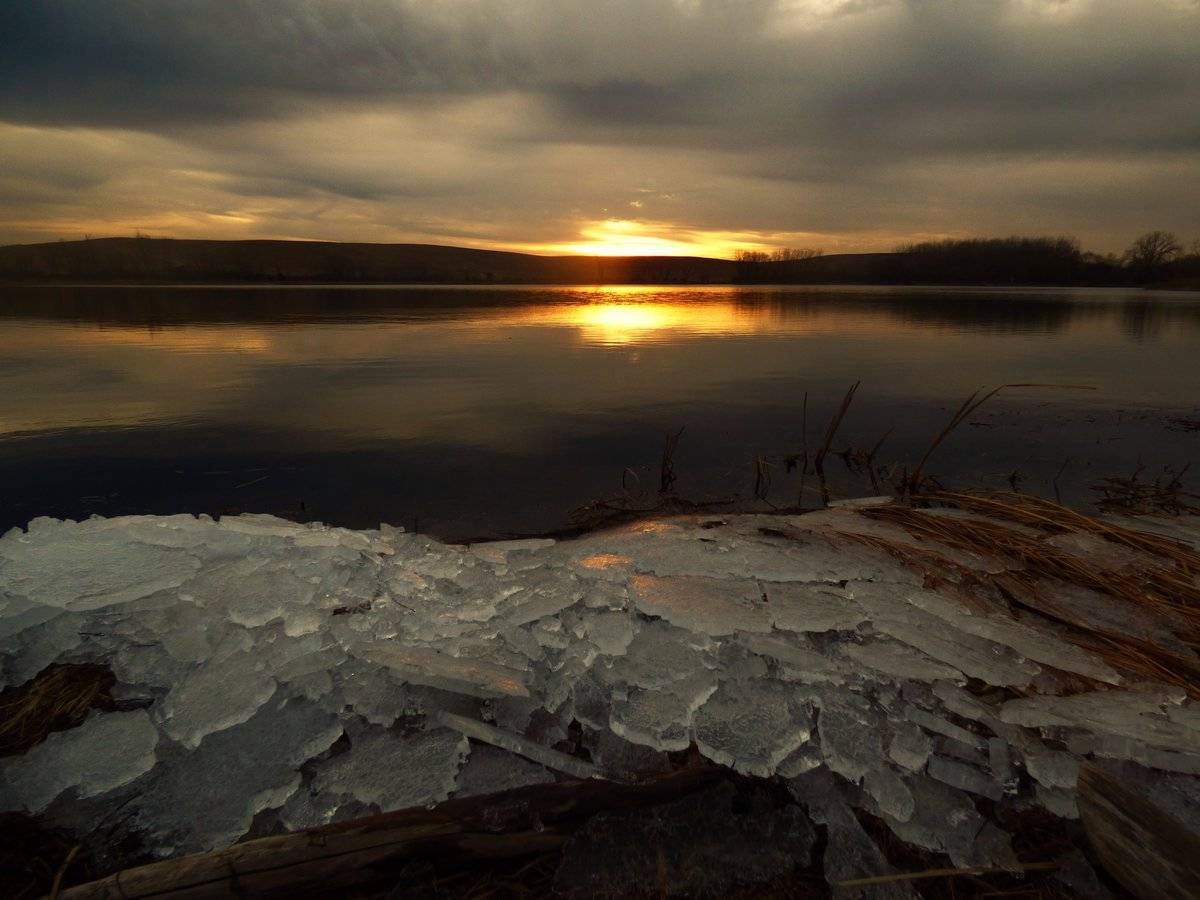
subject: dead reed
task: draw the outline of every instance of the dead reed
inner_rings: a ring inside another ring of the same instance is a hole
[[[856,381],[848,390],[839,407],[835,412],[827,428],[823,441],[814,458],[813,467],[819,479],[823,503],[828,504],[830,497],[824,471],[824,460],[829,452],[833,440],[852,403],[861,381]]]
[[[802,452],[800,482],[798,493],[797,505],[803,508],[804,500],[805,479],[809,463],[808,440],[807,408],[808,402],[808,393],[806,390],[803,397],[802,414]],[[789,471],[793,461],[789,460]]]
[[[677,478],[674,463],[674,455],[684,430],[683,426],[676,432],[666,434],[660,464],[660,494],[670,493]]]
[[[853,401],[855,395],[862,382],[858,381],[851,385],[838,408],[835,412],[827,428],[822,444],[817,453],[814,460],[814,467],[820,472],[823,465],[823,461],[830,449],[833,440],[839,428]]]

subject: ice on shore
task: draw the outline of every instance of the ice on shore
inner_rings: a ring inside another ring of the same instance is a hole
[[[825,877],[829,884],[866,877],[877,877],[893,874],[895,870],[888,862],[883,852],[863,828],[830,772],[822,768],[788,779],[788,790],[804,805],[813,821],[826,827],[827,842],[823,863]],[[868,898],[872,900],[915,900],[919,896],[902,881],[871,886],[861,892],[846,888],[841,889],[847,897]]]
[[[786,684],[762,679],[725,682],[704,704],[696,714],[694,733],[697,746],[709,759],[749,775],[771,776],[782,761],[810,738],[812,731],[811,715],[808,708]]]
[[[53,733],[23,756],[0,759],[0,801],[5,809],[23,809],[33,812],[41,811],[66,790],[74,789],[80,798],[92,797],[122,787],[150,770],[156,762],[155,750],[160,736],[145,712],[138,710],[124,713],[94,714],[78,727],[68,731]]]
[[[862,666],[872,669],[898,680],[932,681],[942,679],[963,680],[962,673],[952,667],[936,662],[915,649],[895,641],[885,640],[873,640],[863,644],[847,642],[838,647],[841,653]]]
[[[69,526],[67,531],[56,520],[38,519],[31,523],[27,533],[11,532],[0,541],[0,594],[25,598],[26,602],[76,612],[84,612],[127,603],[183,584],[201,568],[200,560],[185,550],[153,541],[135,539],[122,525],[130,520],[94,520]]]
[[[857,604],[846,594],[830,586],[799,583],[767,584],[765,588],[771,620],[775,628],[786,631],[803,632],[851,631],[867,620],[867,616]]]
[[[888,755],[891,760],[903,768],[912,771],[920,771],[925,766],[932,752],[933,744],[929,735],[914,722],[905,722],[895,727],[888,748]]]
[[[380,729],[362,730],[352,737],[349,750],[318,764],[313,782],[314,793],[336,796],[343,802],[351,799],[377,807],[382,812],[433,803],[447,798],[455,789],[459,770],[469,753],[469,745],[465,736],[451,729],[439,729],[407,736],[399,736]]]
[[[245,722],[207,735],[193,751],[163,740],[160,744],[160,763],[144,777],[129,785],[129,796],[114,794],[117,803],[126,803],[142,839],[159,855],[206,850],[231,843],[247,831],[254,817],[265,810],[280,808],[302,787],[301,767],[309,760],[322,756],[343,735],[342,724],[330,713],[301,699],[280,700],[274,697]]]
[[[1081,760],[1092,759],[1174,785],[1168,798],[1200,795],[1200,709],[1175,688],[1133,683],[1036,616],[983,615],[952,592],[927,589],[911,569],[838,533],[912,538],[846,508],[803,516],[684,517],[644,522],[567,541],[535,540],[457,547],[389,528],[357,532],[260,516],[42,520],[0,538],[0,685],[21,685],[51,663],[100,663],[117,676],[114,694],[142,708],[93,713],[77,728],[52,734],[23,756],[0,759],[0,809],[32,811],[86,833],[118,806],[132,837],[160,857],[227,845],[268,820],[286,829],[568,777],[635,779],[670,768],[669,753],[693,747],[710,761],[748,775],[784,778],[812,817],[829,827],[826,871],[850,877],[882,864],[877,849],[849,811],[855,805],[883,819],[901,839],[947,855],[961,865],[1008,865],[1012,858],[1007,834],[975,807],[979,798],[1075,816],[1074,784]],[[961,565],[991,571],[996,560],[963,556]],[[1092,555],[1108,549],[1088,539],[1077,546]]]
[[[458,657],[437,648],[404,646],[394,641],[371,641],[354,644],[349,650],[365,661],[390,669],[407,682],[480,697],[517,696],[528,696],[529,692],[524,683],[525,672],[484,660],[467,657]]]
[[[205,735],[231,727],[247,720],[274,695],[277,687],[275,680],[266,670],[266,660],[259,654],[244,649],[223,659],[210,661],[193,670],[166,695],[158,710],[166,734],[190,749],[197,747]]]
[[[647,615],[663,619],[672,624],[692,631],[715,636],[731,634],[736,631],[770,631],[771,625],[762,590],[756,582],[679,576],[664,578],[642,575],[632,577],[631,584],[638,610]]]

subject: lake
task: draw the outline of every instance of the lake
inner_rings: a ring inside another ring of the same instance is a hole
[[[867,450],[888,434],[876,457],[881,463],[912,464],[971,392],[1012,382],[1057,385],[1007,389],[979,409],[933,455],[926,470],[948,486],[1028,490],[1087,505],[1100,478],[1142,470],[1145,479],[1200,458],[1200,433],[1175,420],[1200,419],[1200,294],[1118,290],[752,287],[445,288],[415,287],[4,287],[0,290],[0,529],[43,515],[77,518],[93,514],[259,511],[364,528],[385,521],[452,539],[521,534],[562,528],[574,510],[594,500],[657,491],[664,435],[683,428],[674,460],[679,495],[697,499],[751,498],[759,469],[769,478],[769,502],[795,505],[800,477],[784,460],[802,449],[807,394],[807,446],[814,451],[849,385],[862,382],[832,448]],[[825,464],[834,496],[874,493],[869,477],[832,456]],[[804,502],[820,503],[811,475]]]

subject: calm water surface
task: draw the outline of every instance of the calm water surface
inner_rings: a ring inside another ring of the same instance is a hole
[[[1129,291],[813,288],[122,288],[0,287],[0,529],[40,515],[264,511],[360,527],[387,521],[454,538],[558,529],[576,507],[629,486],[657,487],[657,456],[666,431],[686,427],[676,458],[680,494],[708,498],[751,495],[757,455],[768,457],[773,502],[795,504],[799,477],[780,462],[802,446],[802,399],[808,394],[808,442],[815,445],[849,383],[863,383],[834,447],[869,447],[890,430],[881,461],[913,461],[965,396],[980,387],[1016,382],[1090,386],[1095,390],[1012,389],[992,400],[941,448],[928,468],[949,485],[1005,487],[1013,477],[1023,489],[1049,493],[1056,474],[1064,499],[1086,503],[1101,476],[1181,466],[1200,457],[1200,433],[1172,428],[1172,417],[1200,418],[1200,294]],[[831,462],[836,494],[870,494],[867,479]]]

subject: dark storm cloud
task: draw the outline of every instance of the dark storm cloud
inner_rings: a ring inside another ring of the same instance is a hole
[[[259,116],[288,99],[289,92],[335,89],[346,82],[346,58],[330,57],[321,50],[337,43],[334,22],[306,22],[297,3],[266,2],[258,5],[232,0],[209,2],[139,2],[135,0],[52,0],[46,3],[10,3],[0,13],[0,29],[8,36],[6,52],[0,57],[4,112],[11,120],[55,124],[160,126],[171,121]],[[281,17],[272,23],[272,11]]]
[[[979,173],[1005,167],[1013,227],[1033,222],[1061,196],[1113,229],[1130,197],[1166,197],[1163,221],[1186,224],[1198,189],[1172,183],[1200,161],[1200,3],[1189,0],[475,0],[41,0],[0,6],[0,122],[28,128],[147,134],[163,144],[126,138],[80,168],[36,164],[38,135],[0,138],[0,158],[13,158],[0,195],[18,199],[134,182],[133,172],[159,165],[165,181],[190,184],[188,203],[198,212],[206,203],[198,179],[230,199],[299,202],[313,198],[409,202],[404,221],[430,222],[438,198],[511,224],[553,228],[571,220],[639,210],[694,227],[805,231],[864,227],[962,229],[971,223],[932,219],[965,215],[988,194]],[[927,196],[937,185],[964,198]],[[441,226],[455,232],[473,230],[460,221]],[[262,224],[280,211],[257,209]]]
[[[1198,117],[1163,115],[1200,100],[1200,28],[1181,0],[1067,1],[983,0],[797,4],[790,22],[774,2],[698,3],[645,0],[599,4],[574,0],[500,2],[344,0],[48,0],[4,5],[0,33],[8,35],[0,63],[0,110],[9,121],[164,128],[175,122],[230,120],[291,114],[314,103],[389,97],[418,101],[423,97],[514,89],[544,95],[560,106],[566,123],[638,129],[649,123],[736,124],[745,130],[725,139],[765,143],[812,139],[816,127],[836,141],[866,125],[911,124],[889,150],[912,143],[917,129],[934,143],[1037,146],[1036,133],[1054,149],[1110,133],[1119,145],[1134,137],[1158,146],[1197,146]],[[957,120],[968,115],[971,134],[955,138]],[[1011,127],[1021,114],[1031,117],[1031,128]]]

